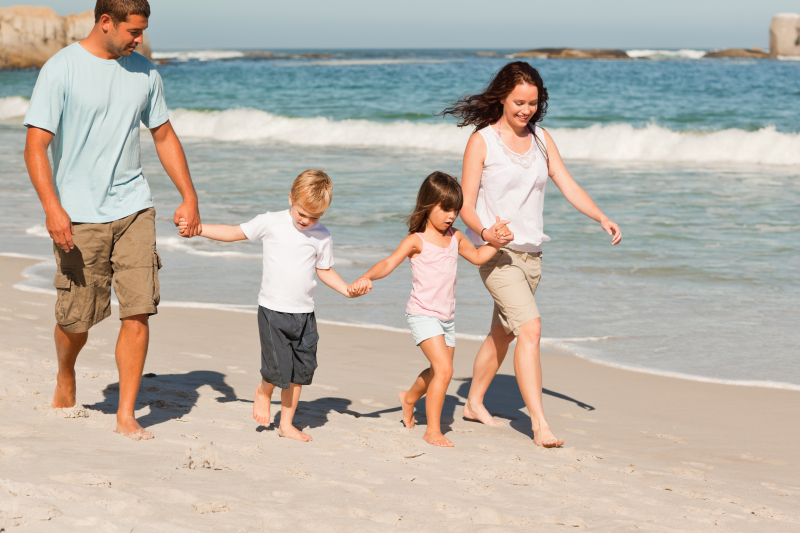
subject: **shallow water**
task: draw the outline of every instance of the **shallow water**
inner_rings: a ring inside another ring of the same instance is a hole
[[[796,248],[800,231],[800,156],[798,62],[682,60],[625,62],[536,60],[550,92],[550,110],[545,121],[576,179],[623,229],[624,243],[614,248],[598,226],[575,211],[550,183],[545,206],[545,231],[553,240],[545,245],[542,282],[536,294],[548,342],[608,363],[723,380],[761,381],[800,385],[798,311],[795,303],[800,295],[800,260]],[[507,59],[478,58],[467,52],[374,51],[341,53],[330,60],[190,61],[160,67],[174,124],[185,143],[205,222],[237,224],[263,211],[286,208],[290,181],[302,169],[323,167],[335,179],[334,203],[322,222],[333,232],[336,269],[350,281],[393,250],[405,234],[403,224],[421,180],[434,169],[460,175],[460,161],[467,133],[431,115],[464,92],[478,89]],[[178,239],[170,220],[180,198],[161,168],[149,141],[144,141],[143,164],[157,203],[163,300],[254,305],[260,276],[260,244]],[[47,256],[51,253],[39,204],[23,169],[24,131],[18,118],[32,89],[36,72],[0,72],[0,211],[0,251]],[[320,285],[315,294],[320,319],[405,327],[403,312],[410,288],[410,272],[405,264],[364,298],[350,301]],[[459,264],[457,327],[462,334],[485,334],[492,305],[473,265]],[[30,286],[49,287],[53,264],[47,263],[35,269]]]

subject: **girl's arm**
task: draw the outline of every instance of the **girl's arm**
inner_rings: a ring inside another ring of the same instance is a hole
[[[359,296],[357,294],[353,294],[348,291],[348,286],[340,276],[340,275],[331,268],[327,269],[321,269],[317,268],[316,271],[318,278],[325,284],[334,290],[347,297],[350,298]]]
[[[485,245],[476,249],[474,245],[460,231],[456,231],[454,238],[458,238],[458,253],[468,261],[476,265],[482,265],[489,261],[497,252],[501,246],[497,245]]]
[[[606,232],[613,237],[611,245],[617,245],[621,240],[621,231],[618,225],[609,219],[596,205],[590,197],[577,183],[568,171],[552,138],[546,130],[542,129],[545,136],[549,161],[549,175],[569,203],[580,212],[599,223]]]
[[[387,276],[394,270],[409,256],[416,253],[421,253],[420,237],[414,234],[407,236],[390,256],[376,264],[355,282],[348,289],[351,294],[361,295],[371,290],[373,280],[381,279]]]
[[[241,228],[241,226],[215,225],[201,224],[199,235],[214,240],[226,242],[233,242],[235,241],[248,240]],[[185,219],[179,218],[179,234],[183,236],[188,235],[188,225]]]

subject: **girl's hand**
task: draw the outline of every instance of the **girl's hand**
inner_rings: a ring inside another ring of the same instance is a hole
[[[612,221],[608,219],[601,220],[601,226],[607,233],[613,237],[611,245],[617,245],[621,240],[621,231],[618,225]]]
[[[364,278],[360,278],[348,286],[347,290],[351,297],[355,297],[363,295],[370,291],[372,288],[372,283],[370,279]]]
[[[501,221],[499,215],[496,218],[496,223],[483,231],[483,239],[490,245],[497,248],[500,248],[512,242],[514,238],[514,234],[508,229],[507,225],[510,221]]]

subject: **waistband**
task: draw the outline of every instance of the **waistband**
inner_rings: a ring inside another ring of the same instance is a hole
[[[519,256],[542,257],[543,254],[542,251],[532,252],[528,252],[520,251],[505,247],[501,247],[500,251]]]

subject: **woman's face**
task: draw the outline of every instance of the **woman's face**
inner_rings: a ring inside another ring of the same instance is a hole
[[[438,231],[443,233],[451,227],[458,215],[458,211],[446,211],[442,209],[441,205],[436,205],[431,211],[428,216],[428,222]]]
[[[510,125],[522,128],[526,126],[538,109],[539,98],[538,89],[535,85],[530,85],[523,83],[516,86],[503,102],[504,109],[503,113],[506,120]]]

